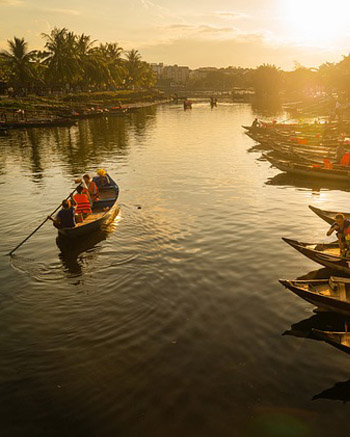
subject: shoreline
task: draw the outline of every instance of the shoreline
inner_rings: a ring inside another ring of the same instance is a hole
[[[20,110],[24,110],[29,116],[34,117],[40,114],[41,116],[45,113],[49,116],[61,113],[64,111],[86,111],[92,108],[109,109],[121,104],[125,108],[143,108],[164,103],[171,101],[169,97],[162,93],[156,90],[142,91],[127,91],[123,90],[118,92],[106,92],[86,93],[68,94],[60,96],[38,96],[30,95],[25,97],[17,98],[6,96],[0,96],[0,116],[3,114],[9,116],[13,115]]]

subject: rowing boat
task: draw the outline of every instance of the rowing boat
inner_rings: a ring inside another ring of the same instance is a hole
[[[92,213],[87,215],[82,222],[76,224],[76,226],[72,228],[62,228],[58,229],[59,234],[70,239],[77,238],[102,228],[112,222],[118,213],[119,209],[118,205],[119,189],[118,185],[114,182],[112,178],[108,175],[111,184],[105,187],[106,188],[99,189],[99,200],[94,202],[92,209]]]
[[[335,221],[335,216],[340,212],[323,210],[309,205],[309,207],[315,214],[328,223],[332,225]],[[345,218],[350,220],[350,213],[346,213],[342,212],[340,213],[343,214]]]
[[[334,312],[347,316],[350,316],[350,279],[344,278],[330,277],[329,279],[307,280],[280,280],[280,283],[295,294],[323,311]]]
[[[350,171],[337,168],[335,169],[324,168],[320,166],[309,164],[307,163],[295,162],[285,159],[279,159],[270,154],[262,154],[273,166],[277,167],[281,171],[306,177],[310,177],[320,179],[336,180],[337,181],[350,182]]]
[[[349,354],[350,354],[350,333],[346,332],[325,331],[317,329],[312,329],[312,332],[315,336],[317,338],[324,341]]]
[[[350,276],[350,259],[341,256],[338,242],[328,243],[313,244],[307,243],[303,243],[292,239],[282,238],[282,240],[311,260],[328,268],[339,271]]]

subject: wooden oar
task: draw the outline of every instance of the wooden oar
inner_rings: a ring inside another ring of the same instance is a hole
[[[11,251],[6,255],[9,255],[10,256],[20,247],[27,241],[53,216],[58,210],[61,206],[61,204],[48,216],[47,216],[45,220],[29,235]],[[67,195],[66,200],[73,196],[73,195],[77,189],[80,184],[72,191],[72,192],[68,197]]]

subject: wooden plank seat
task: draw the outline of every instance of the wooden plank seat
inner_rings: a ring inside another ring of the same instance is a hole
[[[87,216],[83,221],[76,224],[76,227],[81,226],[88,223],[92,222],[101,218],[105,215],[106,212],[104,211],[100,212],[94,212],[88,215]]]

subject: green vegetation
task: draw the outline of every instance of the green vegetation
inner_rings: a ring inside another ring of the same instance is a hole
[[[0,52],[0,79],[12,87],[14,95],[19,96],[30,94],[46,94],[52,91],[70,91],[74,92],[103,91],[115,91],[119,89],[128,89],[132,90],[150,88],[154,85],[155,78],[150,66],[142,60],[141,56],[137,50],[125,51],[116,43],[97,44],[90,36],[84,34],[78,35],[64,28],[62,29],[54,28],[51,33],[42,35],[45,42],[43,51],[29,51],[27,42],[23,39],[15,37],[8,41],[8,49]]]
[[[334,92],[345,95],[350,99],[350,55],[343,57],[343,60],[338,63],[326,63],[317,68],[307,68],[297,63],[293,71],[283,71],[274,65],[264,64],[254,69],[249,68],[233,67],[223,68],[209,71],[191,79],[187,86],[189,89],[198,90],[206,90],[229,91],[235,88],[251,88],[255,90],[257,97],[276,96],[282,93],[289,97],[302,98],[306,95],[314,93],[318,91],[323,91],[329,94]]]

